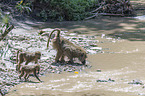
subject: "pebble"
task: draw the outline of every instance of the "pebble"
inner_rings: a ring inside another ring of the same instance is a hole
[[[101,69],[97,69],[97,72],[101,72]]]
[[[127,84],[138,84],[136,85],[140,84],[138,85],[144,85],[141,80],[133,80]]]
[[[115,82],[115,80],[113,80],[110,78],[107,80],[101,80],[99,79],[95,82]]]

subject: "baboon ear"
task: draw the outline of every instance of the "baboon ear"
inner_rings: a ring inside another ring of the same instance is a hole
[[[87,58],[87,55],[83,53],[82,52],[81,57],[83,57]]]

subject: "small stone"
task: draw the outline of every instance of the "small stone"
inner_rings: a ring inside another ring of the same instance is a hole
[[[115,82],[115,80],[113,80],[110,78],[109,77],[108,82]]]
[[[141,82],[143,81],[138,80],[134,80],[128,83],[129,84],[136,84],[145,85]]]
[[[53,71],[52,69],[51,73],[55,73],[54,69]]]
[[[107,80],[97,80],[97,82],[107,82]]]
[[[97,72],[101,72],[101,69],[97,69]]]

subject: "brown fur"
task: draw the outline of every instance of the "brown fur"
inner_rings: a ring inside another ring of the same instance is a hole
[[[62,63],[64,60],[64,56],[67,56],[70,60],[71,63],[73,63],[73,58],[77,58],[83,63],[81,64],[85,64],[86,62],[87,55],[84,49],[80,47],[79,46],[74,44],[68,40],[62,37],[60,37],[60,32],[61,30],[57,28],[53,30],[50,35],[47,42],[47,47],[48,49],[50,39],[53,32],[57,31],[57,35],[55,37],[52,42],[53,42],[53,48],[56,49],[57,53],[55,60],[55,62],[59,62],[59,60],[60,58]]]
[[[38,80],[41,82],[42,82],[38,77],[36,73],[37,70],[39,75],[40,67],[40,65],[38,64],[34,64],[36,65],[22,65],[20,70],[21,72],[21,74],[19,76],[20,80],[21,78],[24,74],[25,72],[25,74],[24,78],[26,82],[29,77],[29,74],[32,73],[33,73],[33,74],[37,79]]]
[[[39,52],[39,51],[34,53],[22,52],[22,50],[18,50],[17,52],[16,63],[18,64],[17,67],[19,68],[16,68],[19,72],[21,64],[22,63],[25,61],[26,61],[25,65],[27,65],[29,62],[34,61],[35,61],[35,64],[38,63],[38,59],[42,58],[41,57],[41,52]],[[19,56],[19,60],[18,58]],[[21,52],[20,53],[20,51],[21,51]]]

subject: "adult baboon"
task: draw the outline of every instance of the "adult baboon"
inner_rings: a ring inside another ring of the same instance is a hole
[[[38,64],[34,64],[36,65],[21,65],[20,71],[21,73],[19,76],[20,80],[21,78],[24,74],[25,72],[25,74],[24,78],[26,82],[29,77],[29,74],[32,73],[33,73],[33,74],[37,79],[38,80],[41,82],[43,82],[38,78],[36,70],[37,72],[38,70],[38,75],[40,70],[40,65]]]
[[[53,32],[57,31],[57,34],[54,38],[52,42],[53,42],[53,48],[56,49],[57,53],[56,55],[55,62],[59,62],[61,58],[61,62],[64,62],[64,56],[67,56],[70,60],[71,63],[73,63],[73,58],[77,58],[83,63],[81,64],[85,64],[86,62],[87,55],[85,50],[79,46],[74,44],[68,40],[60,36],[60,32],[61,30],[57,28],[53,30],[50,35],[47,42],[47,47],[48,49],[50,39],[52,34],[53,34]]]
[[[16,68],[18,71],[19,71],[21,63],[24,63],[22,62],[26,61],[25,65],[27,65],[29,62],[34,61],[35,61],[35,65],[36,64],[38,63],[38,59],[42,58],[41,57],[41,52],[38,51],[34,53],[22,52],[22,50],[18,50],[17,52],[16,63],[18,64]],[[20,51],[21,51],[21,52],[20,53]],[[18,58],[19,58],[19,59],[18,60]]]

